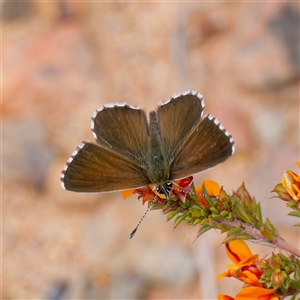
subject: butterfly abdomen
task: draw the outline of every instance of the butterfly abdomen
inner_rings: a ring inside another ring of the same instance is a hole
[[[152,183],[158,184],[162,184],[168,181],[169,177],[169,169],[166,156],[165,149],[163,149],[163,145],[161,140],[161,136],[157,120],[157,116],[154,111],[150,113],[149,120],[149,134],[150,142],[147,159],[148,171],[147,175],[149,179]]]

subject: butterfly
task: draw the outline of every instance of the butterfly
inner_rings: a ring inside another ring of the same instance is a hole
[[[68,160],[61,174],[61,184],[63,188],[76,192],[105,192],[132,189],[152,184],[168,198],[170,196],[171,182],[208,169],[224,161],[234,153],[235,148],[233,138],[225,128],[210,114],[202,117],[205,104],[202,95],[195,91],[189,91],[177,95],[173,95],[169,100],[159,105],[156,111],[150,112],[148,120],[145,110],[122,103],[104,105],[93,113],[91,121],[91,127],[96,143],[82,142],[72,154]]]

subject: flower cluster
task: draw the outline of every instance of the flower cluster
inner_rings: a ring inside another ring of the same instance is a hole
[[[122,191],[122,195],[123,199],[125,199],[133,194],[138,194],[138,199],[142,198],[143,205],[146,202],[148,202],[151,204],[155,203],[159,205],[164,205],[167,201],[166,195],[158,191],[156,187],[152,183],[150,185],[132,190],[128,190]],[[186,196],[191,192],[191,185],[193,180],[192,176],[179,180],[171,181],[172,185],[171,192],[173,199],[177,199],[185,203]]]
[[[292,171],[288,170],[286,171],[285,171],[282,177],[282,183],[278,184],[275,188],[274,191],[277,193],[279,198],[285,201],[290,202],[295,201],[298,207],[300,206],[300,175],[298,175]],[[300,161],[295,162],[298,166],[300,169]]]
[[[249,248],[244,241],[238,240],[225,243],[226,251],[228,256],[234,264],[228,266],[228,270],[220,274],[217,279],[218,280],[225,277],[233,277],[243,282],[245,286],[238,292],[234,298],[227,295],[220,294],[218,300],[228,300],[230,299],[235,300],[255,299],[268,300],[279,300],[282,296],[290,294],[296,294],[300,289],[300,285],[299,281],[300,277],[300,260],[295,258],[294,256],[288,257],[281,253],[275,254],[274,253],[267,259],[259,259],[258,254],[252,254]]]
[[[298,175],[292,171],[288,170],[286,171],[285,171],[282,177],[282,182],[279,184],[277,184],[273,191],[277,193],[278,197],[279,198],[284,201],[287,202],[287,206],[291,208],[293,211],[289,213],[289,215],[294,216],[300,218],[300,175]],[[300,160],[295,163],[300,167]],[[299,222],[294,225],[299,226],[300,226],[300,222]]]
[[[296,299],[296,295],[300,293],[300,250],[290,245],[280,236],[278,231],[268,218],[263,219],[260,205],[250,194],[243,183],[231,196],[217,183],[211,180],[205,180],[195,189],[192,176],[173,181],[170,186],[158,187],[151,185],[133,190],[123,192],[124,199],[133,194],[137,194],[139,199],[148,204],[148,210],[160,209],[166,216],[168,221],[174,219],[174,228],[184,221],[189,226],[199,226],[198,237],[212,228],[220,230],[228,235],[224,240],[227,254],[233,263],[229,266],[227,271],[219,275],[218,279],[225,277],[233,277],[244,283],[244,287],[233,297],[226,295],[219,295],[219,299],[226,300],[234,299],[239,300],[253,299],[268,300],[279,300],[288,295],[293,295],[292,299]],[[300,176],[289,170],[282,175],[282,183],[277,185],[274,190],[280,199],[284,200],[293,211],[288,215],[300,217]],[[287,252],[287,257],[281,253],[272,253],[268,258],[260,259],[258,254],[253,254],[243,240],[252,240],[257,242],[271,245]],[[300,162],[296,163],[300,168]],[[295,225],[300,226],[300,222]]]

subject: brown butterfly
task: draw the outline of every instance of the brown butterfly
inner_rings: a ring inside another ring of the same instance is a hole
[[[169,198],[170,182],[210,168],[224,161],[233,154],[235,149],[233,139],[229,133],[212,115],[207,115],[202,119],[204,105],[203,95],[195,91],[189,91],[181,94],[172,96],[172,98],[158,106],[157,111],[150,112],[149,121],[144,110],[121,103],[105,105],[94,112],[92,116],[91,128],[97,143],[82,142],[72,154],[68,160],[61,174],[61,181],[62,187],[68,190],[78,192],[105,192],[136,188],[151,184],[153,184]]]

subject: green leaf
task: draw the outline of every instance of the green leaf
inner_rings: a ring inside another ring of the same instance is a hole
[[[233,213],[231,212],[229,212],[228,216],[226,218],[227,221],[231,222],[233,219]]]
[[[191,195],[195,203],[200,204],[198,197],[198,195],[194,185],[194,183],[193,181],[191,188],[192,186],[192,191]]]
[[[194,219],[193,226],[194,226],[201,223],[201,220],[200,219],[196,219],[195,221]]]
[[[283,286],[286,290],[287,289],[290,287],[291,281],[289,276],[285,278],[283,282]]]
[[[245,222],[249,224],[253,224],[253,222],[251,221],[253,221],[251,217],[244,208],[242,204],[238,203],[235,209],[235,213],[237,217],[238,217]]]
[[[207,218],[202,218],[204,219],[201,219],[200,223],[201,225],[208,224],[206,223],[210,220]]]
[[[185,218],[189,215],[186,213],[182,215],[180,215],[175,219],[174,224],[174,228],[176,228],[184,219],[185,221]]]
[[[205,225],[201,226],[199,230],[198,229],[197,237],[198,237],[207,231],[213,228],[212,226],[208,224],[203,224]]]
[[[254,238],[250,235],[242,232],[241,233],[233,234],[229,236],[226,237],[223,241],[223,243],[226,243],[230,241],[237,240],[247,240],[252,239]]]
[[[219,219],[223,217],[219,214],[216,214],[214,213],[210,216],[214,219]]]
[[[293,216],[300,218],[300,212],[296,211],[291,211],[293,212],[289,212],[288,215]]]
[[[190,202],[187,198],[185,201],[180,203],[180,206],[183,208],[188,208],[190,206]]]
[[[296,268],[294,274],[294,278],[297,280],[299,280],[299,290],[300,288],[300,269],[298,268]]]
[[[286,263],[290,263],[290,259],[283,254],[284,253],[279,252],[278,255],[281,260],[285,263],[288,264]]]
[[[189,209],[189,213],[196,218],[199,218],[201,215],[201,211],[197,210]]]
[[[220,212],[220,214],[222,217],[226,217],[229,213],[228,211],[224,210]]]
[[[267,228],[268,228],[275,237],[278,236],[278,233],[276,229],[268,218],[267,217],[264,224],[266,227]]]
[[[198,205],[193,205],[192,204],[191,209],[196,210],[201,210],[201,207]]]
[[[211,207],[209,208],[212,213],[215,214],[219,214],[219,213],[218,209],[214,207]]]
[[[275,237],[271,231],[265,226],[261,226],[260,231],[263,236],[269,241],[271,242],[274,241]]]
[[[167,216],[167,221],[171,220],[177,213],[178,215],[179,209],[178,207],[176,210],[170,212]]]
[[[262,225],[263,222],[261,208],[260,203],[256,204],[255,205],[255,214],[258,220]]]
[[[170,207],[171,203],[171,201],[167,201],[167,202],[163,207],[162,209],[166,209]]]
[[[185,218],[186,222],[193,222],[194,220],[192,217],[188,216]]]
[[[228,236],[241,233],[243,231],[242,228],[234,228],[229,230],[228,229],[227,234]]]
[[[298,281],[292,280],[290,285],[291,287],[292,288],[299,291],[300,289],[300,282]]]

